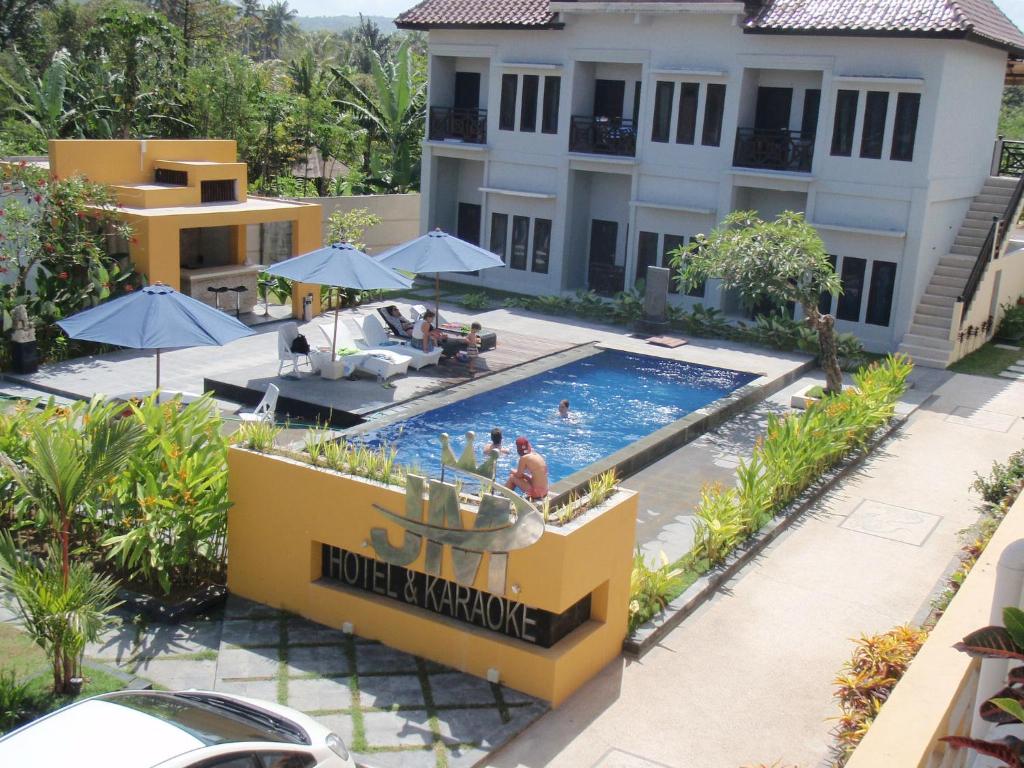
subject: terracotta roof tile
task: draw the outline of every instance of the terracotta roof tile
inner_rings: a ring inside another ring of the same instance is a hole
[[[554,24],[556,15],[549,10],[548,0],[424,0],[398,16],[395,21],[396,25],[402,28],[475,27],[549,27]]]
[[[974,35],[1005,47],[1017,50],[1024,49],[1024,36],[991,0],[769,0],[745,23],[749,31],[820,33],[896,34],[950,36]]]

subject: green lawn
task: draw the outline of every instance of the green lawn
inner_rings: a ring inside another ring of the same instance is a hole
[[[28,635],[10,624],[2,623],[0,627],[0,671],[13,670],[18,681],[28,683],[27,695],[23,703],[26,714],[12,724],[6,722],[5,712],[0,709],[0,733],[4,732],[6,725],[11,728],[83,698],[122,689],[125,683],[115,676],[90,667],[84,668],[85,684],[79,696],[60,695],[52,693],[52,675],[50,666],[42,649],[33,643]],[[0,702],[4,699],[0,691]]]
[[[952,372],[990,376],[996,376],[1018,360],[1024,357],[1024,350],[1010,350],[999,348],[990,342],[948,367]]]

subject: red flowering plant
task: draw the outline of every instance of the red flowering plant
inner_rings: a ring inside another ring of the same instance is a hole
[[[36,323],[41,355],[47,359],[65,354],[68,344],[57,341],[60,332],[53,323],[133,288],[140,283],[125,255],[111,253],[131,237],[130,227],[116,219],[116,201],[109,188],[88,181],[81,177],[48,178],[44,170],[32,166],[4,165],[0,170],[5,192],[0,201],[4,214],[0,219],[0,264],[9,271],[0,275],[0,296],[3,330],[10,329],[12,307],[24,303],[31,319]]]

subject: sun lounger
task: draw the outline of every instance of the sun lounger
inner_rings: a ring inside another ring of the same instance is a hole
[[[347,318],[343,321],[347,324],[360,348],[391,348],[403,355],[407,355],[412,358],[410,366],[417,370],[425,366],[438,364],[443,350],[439,347],[430,352],[424,352],[421,347],[417,347],[408,342],[389,341],[386,329],[374,315],[368,315],[363,318],[361,324],[353,318]],[[390,343],[395,346],[388,347]]]
[[[363,371],[384,380],[407,373],[408,367],[412,360],[411,356],[395,350],[360,346],[344,324],[339,324],[337,331],[338,348],[356,349],[365,357],[356,365],[356,370]],[[334,335],[334,325],[318,325],[329,346],[333,343]]]
[[[403,339],[412,339],[411,332],[405,329],[400,319],[391,315],[382,307],[378,307],[376,311],[388,330],[397,337]]]

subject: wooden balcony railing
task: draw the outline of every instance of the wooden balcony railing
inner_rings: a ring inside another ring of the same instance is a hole
[[[635,156],[636,148],[636,133],[634,122],[630,119],[577,116],[571,118],[569,141],[569,150],[573,152],[621,156]]]
[[[446,140],[455,139],[474,144],[485,144],[487,140],[487,110],[481,109],[468,109],[445,107],[430,107],[428,137],[432,140]]]
[[[803,172],[810,172],[813,155],[814,135],[790,130],[770,130],[739,127],[737,131],[733,162],[734,166],[761,169]]]

